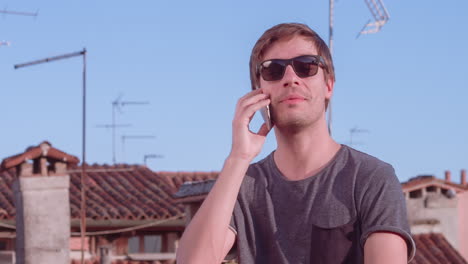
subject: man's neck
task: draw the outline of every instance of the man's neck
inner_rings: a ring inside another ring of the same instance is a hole
[[[319,124],[314,127],[308,127],[293,133],[279,129],[275,130],[278,146],[274,154],[274,161],[281,172],[288,180],[301,180],[315,175],[329,163],[340,149],[341,145],[334,141],[329,134],[325,121]]]

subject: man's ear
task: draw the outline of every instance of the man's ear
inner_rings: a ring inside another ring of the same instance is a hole
[[[328,77],[326,81],[325,80],[326,84],[326,93],[325,95],[326,99],[330,100],[333,94],[334,88],[334,82],[332,78]]]

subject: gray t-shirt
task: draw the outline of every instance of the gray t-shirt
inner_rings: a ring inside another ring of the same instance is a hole
[[[363,263],[363,247],[368,236],[374,231],[388,231],[398,234],[407,241],[409,261],[414,256],[415,246],[411,237],[407,220],[405,199],[399,182],[391,165],[342,144],[336,156],[317,174],[302,180],[294,181],[287,180],[276,167],[272,153],[264,159],[250,166],[241,186],[230,226],[236,234],[237,255],[241,264],[257,263],[300,264],[317,263],[321,264],[350,263]]]

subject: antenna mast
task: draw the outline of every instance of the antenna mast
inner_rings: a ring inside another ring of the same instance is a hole
[[[357,37],[363,34],[377,33],[389,19],[389,15],[384,5],[382,0],[364,0],[369,9],[373,16],[375,21],[373,22],[368,21],[360,32]],[[332,56],[333,54],[333,33],[334,11],[334,0],[329,0],[329,49]],[[332,133],[332,100],[330,100],[328,104],[328,116],[328,129],[330,136]]]

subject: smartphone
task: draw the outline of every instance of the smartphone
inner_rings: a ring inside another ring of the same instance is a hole
[[[270,108],[268,104],[267,106],[260,109],[261,114],[264,121],[268,129],[268,130],[272,130],[271,129],[273,125],[271,118]],[[256,87],[256,89],[259,89],[259,87]]]

